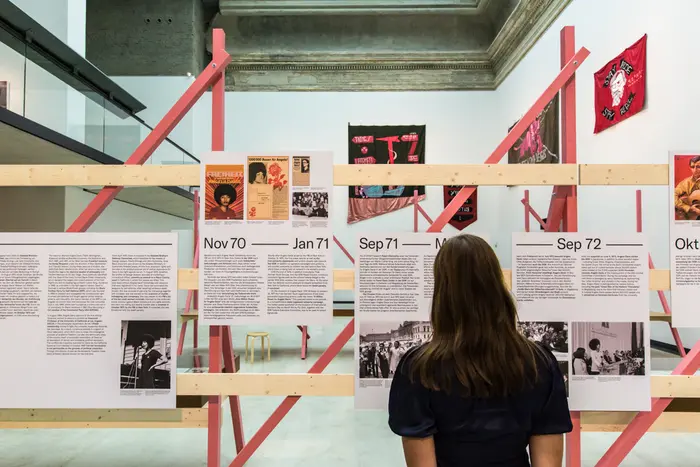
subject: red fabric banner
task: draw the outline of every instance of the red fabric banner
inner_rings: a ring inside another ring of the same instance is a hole
[[[594,74],[595,98],[595,124],[594,133],[599,133],[641,111],[645,103],[647,34],[608,63]]]
[[[477,221],[477,196],[478,188],[477,186],[474,192],[463,204],[449,221],[449,224],[461,231],[468,226]],[[444,186],[444,206],[446,207],[463,187],[461,186]]]

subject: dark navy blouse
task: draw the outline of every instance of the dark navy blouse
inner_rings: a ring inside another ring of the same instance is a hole
[[[545,355],[539,358],[538,378],[536,384],[521,393],[506,399],[485,399],[465,398],[455,394],[448,395],[443,392],[430,390],[417,383],[411,383],[408,377],[413,352],[409,352],[402,358],[392,382],[389,401],[389,426],[394,433],[402,437],[417,438],[434,437],[438,467],[531,467],[526,449],[532,435],[569,433],[572,429],[564,380],[554,355],[546,348]]]

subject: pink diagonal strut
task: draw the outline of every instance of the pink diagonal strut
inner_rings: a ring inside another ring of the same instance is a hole
[[[355,261],[353,257],[349,252],[335,236],[333,236],[333,239],[336,244],[346,256],[350,261],[354,265]]]
[[[524,205],[525,208],[524,213],[525,217],[524,224],[525,228],[525,232],[530,232],[530,220],[529,197],[529,190],[527,189],[525,190],[524,191],[524,196],[522,200],[521,201]]]
[[[209,65],[195,80],[151,132],[137,148],[131,156],[126,160],[125,165],[139,165],[145,163],[153,153],[196,102],[217,79],[231,61],[231,56],[224,51],[217,55]],[[67,230],[67,232],[83,232],[87,230],[124,187],[120,186],[109,186],[101,189],[97,196],[91,200],[89,204]]]
[[[526,226],[526,232],[529,232],[530,230],[529,214],[531,214],[543,229],[548,225],[543,220],[525,198],[520,201],[525,206]]]
[[[581,48],[561,70],[555,79],[519,121],[511,130],[506,137],[486,160],[484,164],[497,164],[503,157],[544,108],[557,94],[562,87],[574,76],[575,72],[581,64],[591,53],[585,48]],[[474,192],[476,187],[472,186],[461,189],[427,231],[432,232],[440,232],[458,210]]]
[[[413,224],[413,229],[414,233],[418,232],[418,189],[414,190],[413,200],[413,204],[414,208],[413,213],[414,214],[413,219],[414,223]]]
[[[641,190],[636,190],[636,218],[637,232],[642,233],[642,194]],[[685,349],[677,329],[673,327],[671,323],[668,323],[679,353],[681,357],[685,357],[686,353]],[[659,290],[657,292],[663,309],[665,314],[671,315],[671,309],[664,292],[665,291]],[[651,254],[649,254],[648,261],[650,270],[655,268]]]

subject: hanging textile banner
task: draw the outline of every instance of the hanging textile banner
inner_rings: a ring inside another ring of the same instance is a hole
[[[625,50],[594,74],[595,110],[595,122],[594,133],[599,133],[639,112],[643,109],[645,102],[646,72],[646,58],[647,34]]]
[[[400,126],[348,126],[349,145],[349,164],[425,164],[425,141],[426,125]],[[347,223],[351,224],[410,206],[413,202],[414,190],[418,190],[418,201],[425,199],[425,186],[350,186]]]
[[[475,187],[475,191],[473,193],[450,219],[448,223],[460,231],[477,221],[477,199],[478,187]],[[463,187],[461,186],[444,186],[444,206],[446,208],[456,195]]]
[[[511,148],[508,153],[508,164],[559,163],[559,120],[558,97],[550,101]],[[519,122],[515,122],[509,129],[508,132]]]

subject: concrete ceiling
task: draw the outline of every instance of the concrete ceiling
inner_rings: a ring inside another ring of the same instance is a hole
[[[227,35],[227,49],[234,59],[227,72],[227,89],[239,91],[371,91],[394,90],[462,90],[495,89],[570,2],[570,0],[219,0],[219,12],[210,24],[210,28],[223,28]]]
[[[2,147],[0,151],[0,164],[25,164],[29,165],[52,164],[76,164],[87,165],[98,164],[98,162],[53,143],[4,123],[0,122],[0,141],[2,141]],[[190,220],[193,219],[193,205],[191,200],[161,187],[126,187],[120,193],[116,199],[127,203]],[[86,190],[96,194],[100,188],[84,186]]]

